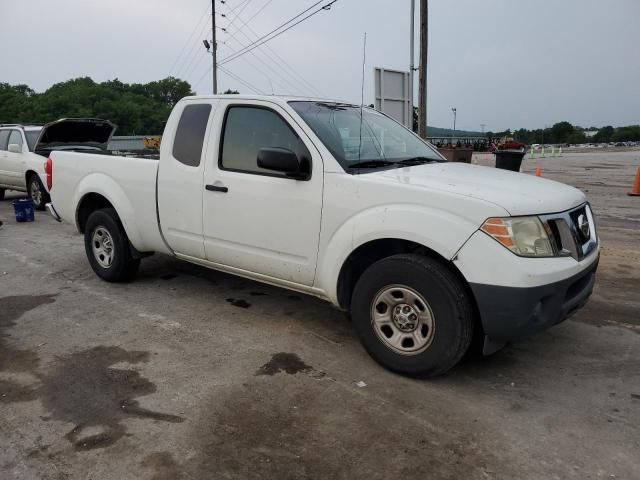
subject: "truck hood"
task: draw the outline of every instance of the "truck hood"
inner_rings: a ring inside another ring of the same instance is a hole
[[[111,122],[106,120],[86,118],[68,118],[58,120],[45,125],[42,129],[34,147],[34,151],[45,150],[50,150],[60,146],[91,147],[98,148],[103,150],[107,150],[107,145],[117,127]]]
[[[578,189],[561,183],[535,176],[486,167],[453,162],[449,163],[436,163],[374,172],[362,175],[363,179],[368,177],[372,180],[400,184],[417,188],[436,189],[493,203],[505,209],[510,215],[529,215],[561,212],[577,206],[587,201],[585,195]]]

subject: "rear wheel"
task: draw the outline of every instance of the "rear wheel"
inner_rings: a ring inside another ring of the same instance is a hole
[[[50,200],[50,198],[39,178],[38,175],[33,174],[29,177],[27,186],[28,190],[28,193],[33,203],[35,209],[40,210],[44,210],[46,205]]]
[[[4,200],[5,196],[5,189],[0,189],[0,200]]]
[[[141,260],[132,258],[129,240],[115,210],[110,207],[93,212],[88,218],[85,229],[85,248],[88,259],[95,273],[104,280],[111,282],[123,282],[131,280],[135,277]]]
[[[352,296],[351,309],[354,326],[365,348],[374,359],[387,368],[400,373],[433,376],[444,373],[458,363],[468,349],[472,339],[474,320],[471,300],[463,284],[450,268],[437,260],[419,255],[403,255],[385,258],[371,265],[358,280]]]

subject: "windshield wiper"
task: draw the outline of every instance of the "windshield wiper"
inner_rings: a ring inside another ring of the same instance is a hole
[[[370,160],[365,161],[357,162],[348,165],[347,168],[351,169],[356,168],[376,168],[388,166],[396,164],[398,162],[394,162],[385,160],[376,160],[374,161]]]
[[[395,162],[396,163],[401,165],[408,166],[419,165],[427,163],[437,163],[440,161],[439,160],[431,158],[425,157],[414,157]]]

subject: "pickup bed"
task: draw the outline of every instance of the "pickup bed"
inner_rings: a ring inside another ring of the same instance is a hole
[[[585,303],[593,288],[599,255],[599,244],[592,212],[582,191],[542,178],[473,165],[445,162],[433,147],[385,115],[361,106],[311,99],[231,95],[184,98],[173,108],[163,135],[159,161],[68,152],[52,152],[45,167],[53,201],[47,206],[54,217],[74,223],[84,235],[87,257],[94,271],[106,281],[133,280],[141,259],[155,251],[204,266],[320,297],[350,313],[357,333],[370,356],[388,368],[402,373],[434,375],[447,371],[461,359],[475,337],[484,339],[484,353],[490,353],[508,342],[541,331],[561,321]]]

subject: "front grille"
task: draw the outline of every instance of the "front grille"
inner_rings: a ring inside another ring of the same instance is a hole
[[[578,242],[582,246],[590,240],[590,236],[591,226],[589,223],[586,210],[586,205],[576,210],[570,212],[569,214],[577,233]],[[585,221],[587,225],[586,232],[583,230],[582,226]]]
[[[597,247],[597,238],[594,219],[589,205],[585,204],[577,208],[562,213],[539,216],[541,220],[546,226],[549,234],[551,238],[556,256],[571,256],[579,261],[588,255],[593,249]]]

